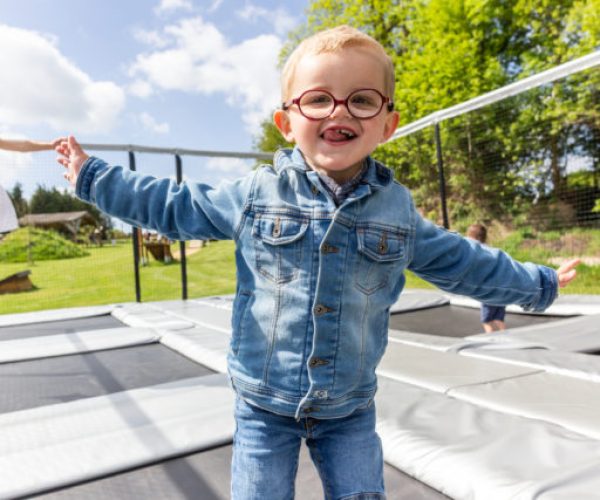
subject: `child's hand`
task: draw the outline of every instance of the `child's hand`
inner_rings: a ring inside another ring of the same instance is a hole
[[[576,258],[565,261],[558,269],[557,272],[558,277],[559,287],[564,288],[571,281],[576,277],[576,272],[575,267],[581,262],[579,258]]]
[[[62,155],[56,160],[61,164],[68,170],[64,173],[64,177],[72,186],[76,185],[78,175],[84,163],[89,157],[82,149],[73,136],[69,136],[68,138],[62,138],[59,143],[55,148],[56,152]]]

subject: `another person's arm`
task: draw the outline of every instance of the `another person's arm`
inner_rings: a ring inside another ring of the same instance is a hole
[[[61,139],[56,139],[51,142],[45,142],[26,140],[0,139],[0,149],[19,152],[32,152],[55,149],[60,143]]]

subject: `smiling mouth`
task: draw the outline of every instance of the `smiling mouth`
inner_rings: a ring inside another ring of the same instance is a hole
[[[321,138],[327,141],[332,142],[337,142],[337,143],[350,141],[356,138],[358,136],[350,130],[343,128],[331,128],[326,130],[321,134]]]

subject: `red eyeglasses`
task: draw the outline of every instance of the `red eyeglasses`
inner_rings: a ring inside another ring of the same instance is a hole
[[[282,103],[281,109],[288,110],[293,104],[297,105],[300,112],[303,116],[310,120],[319,120],[324,119],[330,116],[338,105],[345,105],[349,113],[354,117],[358,119],[369,119],[378,115],[386,104],[387,110],[391,112],[394,108],[393,101],[374,89],[358,89],[349,94],[346,99],[340,100],[336,99],[331,93],[325,90],[314,89],[305,91],[298,97],[286,103]]]

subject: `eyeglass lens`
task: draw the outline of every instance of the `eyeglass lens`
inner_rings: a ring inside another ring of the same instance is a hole
[[[376,116],[383,107],[384,99],[377,91],[370,89],[363,89],[351,93],[346,100],[346,104],[350,114],[357,118],[370,118]],[[298,103],[301,113],[310,118],[319,119],[328,117],[333,111],[336,105],[334,97],[330,93],[320,90],[314,90],[306,92],[302,95]]]

